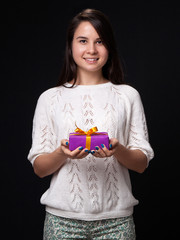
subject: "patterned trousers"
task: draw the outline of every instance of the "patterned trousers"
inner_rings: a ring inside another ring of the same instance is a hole
[[[103,239],[126,240],[136,240],[135,231],[135,227],[132,215],[131,216],[112,219],[93,221],[87,221],[70,219],[57,216],[51,214],[47,212],[44,225],[44,235],[43,240],[48,240],[71,239],[79,239],[98,240]]]

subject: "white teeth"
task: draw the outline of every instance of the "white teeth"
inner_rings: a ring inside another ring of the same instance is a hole
[[[92,62],[98,60],[97,58],[93,59],[90,59],[86,58],[87,61],[91,61]]]

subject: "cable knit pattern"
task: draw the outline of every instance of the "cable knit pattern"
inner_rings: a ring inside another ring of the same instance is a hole
[[[83,192],[81,188],[80,170],[76,161],[72,161],[71,164],[71,168],[69,172],[70,176],[70,182],[69,180],[70,189],[71,199],[71,203],[74,209],[79,210],[83,208],[83,200],[84,202],[83,196]]]
[[[85,158],[87,158],[87,175],[89,194],[89,199],[91,203],[91,207],[95,213],[96,212],[100,209],[99,197],[98,186],[97,168],[96,165],[96,160],[93,156],[89,155]],[[83,105],[82,109],[83,119],[83,125],[84,125],[86,129],[90,129],[95,124],[94,119],[94,104],[92,100],[92,97],[88,94],[86,94],[82,96],[82,105]]]
[[[132,87],[125,85],[114,85],[109,82],[104,84],[84,86],[83,85],[77,86],[71,89],[61,86],[47,90],[39,97],[36,108],[33,123],[33,137],[32,146],[29,153],[28,158],[33,165],[35,159],[41,154],[52,152],[58,147],[62,139],[68,139],[69,133],[74,131],[76,123],[82,129],[86,131],[97,125],[99,131],[108,132],[109,138],[117,138],[121,144],[130,149],[140,149],[147,157],[148,161],[153,158],[153,151],[148,141],[148,134],[143,107],[139,93]],[[97,158],[90,154],[82,160],[74,159],[67,159],[66,163],[53,175],[49,189],[41,196],[41,203],[46,205],[46,210],[51,213],[59,216],[85,220],[94,220],[127,216],[132,214],[134,205],[138,204],[132,193],[130,179],[128,170],[119,163],[115,157],[103,158]]]
[[[106,203],[109,208],[111,208],[117,204],[119,197],[119,191],[118,176],[116,168],[116,162],[114,158],[106,158],[105,161],[105,173],[106,177],[105,182],[106,187],[107,195]]]

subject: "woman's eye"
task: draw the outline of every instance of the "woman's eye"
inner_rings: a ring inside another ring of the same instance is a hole
[[[100,40],[98,41],[97,42],[98,46],[99,45],[104,43]]]
[[[79,43],[85,44],[87,41],[83,39],[79,41],[81,42]]]

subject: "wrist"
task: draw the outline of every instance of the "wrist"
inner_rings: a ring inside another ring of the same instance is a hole
[[[118,143],[115,149],[114,156],[118,159],[120,159],[125,156],[127,159],[127,157],[129,154],[129,149],[128,149],[123,145],[119,143]]]

